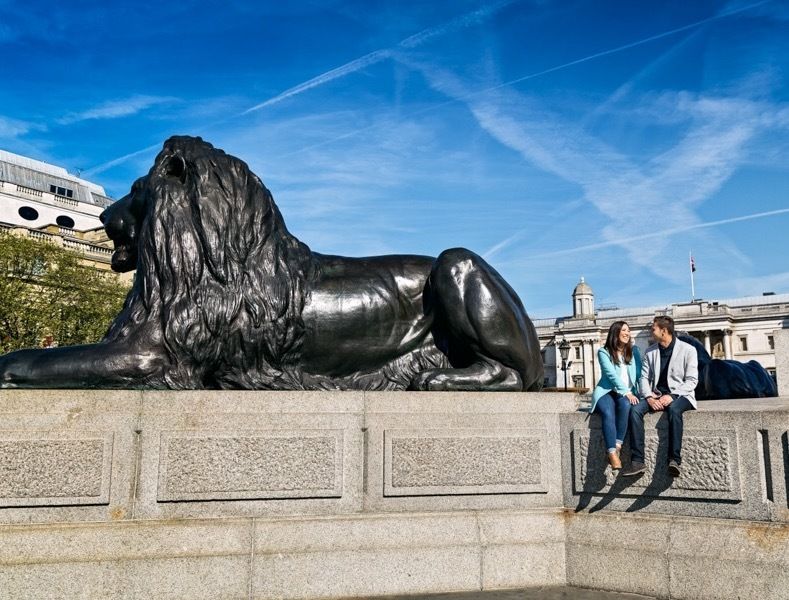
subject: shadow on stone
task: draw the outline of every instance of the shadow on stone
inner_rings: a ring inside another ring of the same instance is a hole
[[[667,415],[661,415],[656,425],[658,445],[654,451],[650,450],[651,446],[647,443],[646,452],[647,473],[636,477],[624,477],[610,469],[606,461],[605,446],[600,429],[591,427],[592,419],[599,420],[599,416],[593,415],[590,419],[589,442],[586,446],[584,457],[584,443],[573,444],[572,452],[582,451],[581,461],[576,461],[573,455],[573,464],[584,464],[584,470],[576,480],[580,482],[579,499],[574,512],[587,510],[591,513],[606,509],[617,497],[635,497],[635,501],[626,510],[630,512],[639,510],[648,506],[655,500],[660,498],[660,494],[671,487],[673,481],[666,471],[668,456]],[[626,439],[622,450],[622,460],[623,468],[630,465],[630,454],[629,439]]]
[[[784,432],[782,436],[783,461],[785,482],[785,489],[789,491],[789,432]],[[787,495],[787,507],[789,510],[789,493]]]

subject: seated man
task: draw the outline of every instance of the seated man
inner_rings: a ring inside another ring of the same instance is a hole
[[[631,466],[622,472],[622,476],[636,476],[645,472],[644,455],[645,440],[644,427],[644,415],[647,411],[654,412],[665,410],[668,416],[668,471],[671,476],[680,476],[681,448],[683,429],[683,413],[687,410],[696,408],[695,389],[698,382],[698,362],[696,350],[689,344],[674,337],[674,320],[667,316],[658,316],[653,320],[651,332],[656,343],[648,347],[643,356],[639,387],[639,403],[631,407],[629,423],[631,450]]]

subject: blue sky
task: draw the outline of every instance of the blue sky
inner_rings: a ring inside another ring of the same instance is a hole
[[[272,191],[291,231],[316,251],[357,256],[393,253],[437,254],[446,247],[465,246],[486,257],[516,288],[532,317],[562,316],[571,311],[570,293],[581,275],[594,289],[598,305],[648,306],[690,299],[689,251],[696,257],[696,297],[719,299],[789,290],[789,1],[752,2],[560,0],[417,2],[379,0],[172,2],[0,1],[0,148],[55,163],[98,183],[117,199],[149,168],[160,145],[170,134],[196,134],[246,161]]]

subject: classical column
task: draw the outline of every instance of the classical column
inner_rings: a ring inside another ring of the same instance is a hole
[[[732,346],[731,342],[732,330],[727,329],[723,331],[724,335],[723,341],[724,343],[724,349],[725,359],[730,360],[732,359]]]
[[[593,390],[597,382],[596,365],[596,359],[597,361],[595,346],[595,340],[590,338],[589,342],[590,346],[591,362],[591,382],[588,386],[590,390]]]
[[[711,355],[711,345],[710,336],[708,331],[703,331],[703,340],[704,346],[707,352],[707,353]]]

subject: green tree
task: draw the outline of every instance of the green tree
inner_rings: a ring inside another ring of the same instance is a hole
[[[0,230],[0,351],[5,352],[28,347],[40,347],[45,336],[52,335],[60,346],[96,342],[102,338],[112,320],[120,311],[129,288],[122,282],[117,274],[100,270],[84,263],[79,254],[72,252],[52,243],[14,235],[8,231]]]

